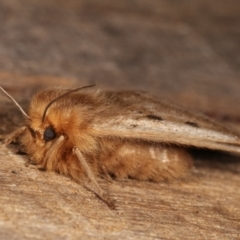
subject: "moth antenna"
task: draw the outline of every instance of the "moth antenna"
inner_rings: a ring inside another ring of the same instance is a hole
[[[0,86],[1,91],[15,104],[22,113],[27,119],[31,119],[30,118],[22,108],[13,97],[9,94]]]
[[[113,202],[107,195],[100,187],[95,178],[93,173],[90,168],[87,162],[81,152],[77,147],[75,147],[73,148],[73,152],[78,158],[78,159],[82,165],[87,175],[87,176],[97,188],[98,190],[98,195],[111,209],[115,209],[115,206]]]
[[[67,92],[61,95],[54,99],[49,103],[47,105],[44,111],[42,118],[42,122],[43,124],[47,111],[52,104],[61,98],[62,98],[71,93],[76,92],[82,89],[93,87],[96,85],[94,84],[90,85],[89,85],[74,89]]]

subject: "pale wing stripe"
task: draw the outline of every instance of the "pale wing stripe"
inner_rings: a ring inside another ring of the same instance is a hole
[[[228,151],[236,152],[240,152],[240,140],[239,136],[231,134],[224,133],[208,129],[204,129],[167,121],[152,121],[150,124],[149,120],[141,119],[136,120],[132,119],[126,119],[119,117],[120,118],[115,118],[105,123],[93,125],[93,129],[103,136],[114,136],[130,138],[143,139],[141,140],[171,143],[180,144],[198,147]]]
[[[154,120],[150,125],[149,120],[143,120],[145,119],[138,120],[122,118],[116,118],[118,119],[111,120],[105,123],[95,125],[93,129],[100,130],[106,129],[113,128],[118,131],[131,130],[132,132],[143,133],[147,132],[150,133],[160,134],[169,133],[173,133],[177,136],[185,137],[190,138],[206,140],[225,142],[240,141],[240,136],[223,133],[208,129],[197,128],[187,125],[167,121],[167,122],[163,121],[154,123]]]

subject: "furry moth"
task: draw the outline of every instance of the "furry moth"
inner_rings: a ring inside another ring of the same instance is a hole
[[[129,91],[112,91],[97,89],[91,86],[87,86],[75,89],[53,88],[42,89],[34,95],[31,101],[28,116],[10,95],[2,88],[1,89],[18,107],[26,117],[25,125],[7,136],[4,141],[4,145],[8,145],[17,138],[32,162],[47,170],[52,170],[68,176],[80,183],[87,178],[96,186],[96,194],[112,208],[114,204],[99,186],[96,180],[97,176],[112,176],[118,178],[131,178],[142,180],[160,181],[181,177],[192,167],[192,160],[190,155],[183,147],[188,146],[218,150],[236,153],[240,153],[240,136],[206,117],[192,114],[178,107],[164,103],[145,93]]]

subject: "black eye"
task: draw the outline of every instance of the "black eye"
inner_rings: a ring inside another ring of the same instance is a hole
[[[46,128],[46,129],[44,133],[44,140],[47,141],[53,140],[56,136],[56,134],[54,130],[50,127]]]

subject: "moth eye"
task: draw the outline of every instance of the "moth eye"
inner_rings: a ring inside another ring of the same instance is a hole
[[[44,140],[47,141],[54,140],[52,139],[56,138],[56,133],[55,132],[51,127],[47,127],[44,133]]]

